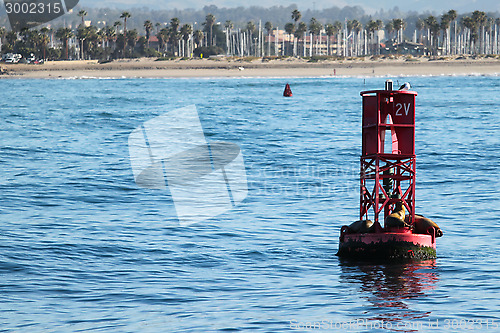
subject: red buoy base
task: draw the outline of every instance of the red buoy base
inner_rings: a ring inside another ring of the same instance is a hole
[[[378,232],[372,233],[349,233],[349,228],[345,225],[341,230],[338,255],[340,257],[354,259],[370,260],[375,259],[385,260],[404,259],[418,259],[423,260],[436,258],[436,249],[435,232],[434,228],[429,229],[428,234],[419,234],[413,233],[409,228],[396,228],[378,229]]]

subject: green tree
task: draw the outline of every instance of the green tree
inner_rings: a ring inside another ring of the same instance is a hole
[[[286,45],[288,45],[288,53],[286,49],[285,52],[285,54],[288,55],[290,54],[290,38],[293,33],[294,35],[295,30],[295,26],[294,23],[286,23],[284,27],[285,31],[289,37],[287,42]]]
[[[145,32],[146,32],[147,47],[149,48],[149,41],[151,32],[153,29],[153,25],[151,21],[150,20],[146,20],[144,23]]]
[[[312,34],[317,35],[319,35],[320,30],[321,32],[322,27],[321,23],[315,18],[311,18],[309,25],[309,30]]]
[[[166,51],[166,47],[168,43],[169,39],[170,33],[169,29],[165,28],[162,28],[156,35],[158,39],[160,51],[161,49],[162,53],[165,53]]]
[[[179,32],[180,20],[177,18],[172,18],[170,22],[170,38],[169,38],[172,45],[172,49],[175,55],[175,49],[177,46],[177,54],[180,55],[180,51],[178,43],[181,37]]]
[[[422,32],[425,28],[425,21],[420,18],[418,18],[416,22],[416,28],[419,33],[420,37],[418,40],[421,40],[422,38]]]
[[[125,49],[127,42],[126,43],[127,37],[127,19],[131,17],[131,15],[129,12],[125,11],[121,13],[120,18],[122,18],[124,22],[123,25],[124,26],[123,35],[124,40],[123,41],[123,55],[125,55]]]
[[[397,33],[397,36],[398,42],[402,42],[403,40],[403,29],[405,28],[406,24],[406,23],[403,19],[399,18],[395,18],[397,19],[393,19],[393,25],[394,29]]]
[[[50,29],[46,27],[44,27],[40,29],[40,36],[39,34],[40,42],[40,46],[42,49],[40,54],[43,60],[47,59],[46,58],[46,56],[47,46],[50,41],[49,35]]]
[[[2,53],[3,43],[4,43],[3,41],[5,36],[7,32],[7,31],[4,27],[0,27],[0,54]]]
[[[76,36],[77,38],[80,42],[80,55],[81,59],[85,59],[85,56],[84,51],[85,47],[84,45],[85,41],[88,37],[89,30],[82,24],[77,30]]]
[[[13,45],[15,44],[15,43],[18,39],[18,33],[15,31],[11,31],[7,33],[5,38],[7,42]]]
[[[86,25],[85,24],[84,17],[88,15],[87,11],[83,10],[80,10],[77,15],[77,16],[81,17],[81,22],[82,20],[81,25],[82,27]]]
[[[284,28],[286,33],[290,35],[292,35],[295,31],[295,27],[293,23],[287,23]]]
[[[316,38],[316,43],[317,41],[317,37],[319,34],[322,28],[322,25],[315,17],[311,18],[309,25],[309,30],[312,35],[311,37],[312,37],[311,43],[312,43],[314,38]]]
[[[232,21],[228,20],[227,19],[224,25],[225,29],[230,30],[232,30],[234,27],[234,25]]]
[[[112,27],[106,27],[105,30],[105,38],[107,46],[108,48],[110,44],[115,38],[116,36],[116,30]]]
[[[308,29],[307,24],[304,22],[300,22],[297,27],[296,32],[296,33],[300,39],[303,35]]]
[[[196,30],[193,35],[194,39],[195,44],[196,42],[197,47],[200,47],[202,43],[204,36],[203,31],[199,30]]]
[[[366,30],[369,36],[369,40],[371,41],[369,45],[370,53],[374,54],[375,52],[375,47],[376,43],[375,32],[376,31],[380,30],[379,24],[381,24],[378,22],[373,20],[369,20],[365,26],[365,30]]]
[[[191,25],[189,24],[185,24],[181,27],[180,32],[181,36],[184,41],[184,48],[185,54],[187,54],[189,58],[190,56],[188,41],[193,31],[193,29]]]
[[[118,27],[122,25],[123,24],[119,21],[115,21],[113,25],[113,26],[115,30],[115,34],[118,34],[119,33],[118,28]]]
[[[74,36],[73,32],[68,28],[59,28],[56,32],[56,38],[58,38],[62,42],[65,49],[65,59],[69,59],[68,50],[68,40]]]
[[[136,29],[131,29],[133,30],[129,30],[127,34],[127,44],[130,48],[130,54],[133,55],[138,38],[138,33]]]
[[[300,11],[296,9],[292,11],[291,17],[294,22],[294,23],[296,26],[299,20],[300,20],[302,16]]]
[[[327,55],[331,55],[331,51],[330,47],[331,41],[331,37],[337,33],[336,29],[334,25],[330,23],[329,23],[325,25],[325,32],[327,36]]]
[[[387,39],[388,40],[392,40],[392,35],[395,29],[394,28],[394,22],[391,20],[387,22],[385,26],[385,31],[386,31],[388,36]]]
[[[472,20],[474,21],[474,25],[476,40],[477,40],[479,36],[479,44],[478,53],[482,52],[483,50],[484,43],[483,36],[483,32],[482,30],[485,26],[488,20],[486,13],[481,11],[475,10],[472,14]]]
[[[148,41],[146,37],[141,35],[137,41],[138,46],[139,44],[139,48],[141,55],[146,55],[146,47],[148,43]]]
[[[438,36],[440,29],[440,25],[437,20],[434,16],[430,15],[431,16],[427,17],[424,21],[427,28],[428,28],[431,33],[431,40],[433,48],[433,54],[436,54],[438,46],[437,44]]]
[[[213,14],[210,14],[206,15],[205,21],[203,24],[205,27],[206,31],[208,35],[209,46],[213,46],[213,25],[215,24],[216,20],[215,16]]]

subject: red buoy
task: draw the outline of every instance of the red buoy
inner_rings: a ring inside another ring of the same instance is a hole
[[[362,144],[360,183],[360,200],[359,221],[347,226],[342,226],[337,256],[360,259],[403,259],[408,258],[427,259],[436,257],[436,237],[442,236],[442,232],[436,224],[430,220],[415,214],[415,176],[416,172],[415,137],[415,102],[416,92],[405,90],[392,90],[392,81],[386,85],[386,90],[362,91],[361,95],[363,99]]]
[[[285,87],[285,89],[283,95],[285,97],[292,97],[292,95],[293,95],[289,84],[287,83]]]

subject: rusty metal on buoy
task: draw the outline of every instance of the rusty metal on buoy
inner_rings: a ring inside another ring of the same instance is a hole
[[[283,95],[285,97],[292,97],[292,95],[293,95],[289,84],[287,83],[285,87],[285,89]]]

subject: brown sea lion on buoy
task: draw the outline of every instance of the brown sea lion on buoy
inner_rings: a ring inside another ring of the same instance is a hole
[[[373,232],[373,222],[370,220],[360,220],[362,221],[358,221],[354,222],[348,226],[349,230],[349,232],[354,233],[368,233]]]
[[[432,220],[421,215],[415,214],[414,231],[419,234],[427,234],[430,227],[434,227],[436,231],[436,237],[440,237],[443,236],[443,233],[439,226],[433,221]]]
[[[388,227],[409,227],[409,226],[405,221],[405,208],[402,202],[398,201],[397,203],[396,201],[395,207],[393,211],[390,215],[386,217],[385,222],[385,226]]]

